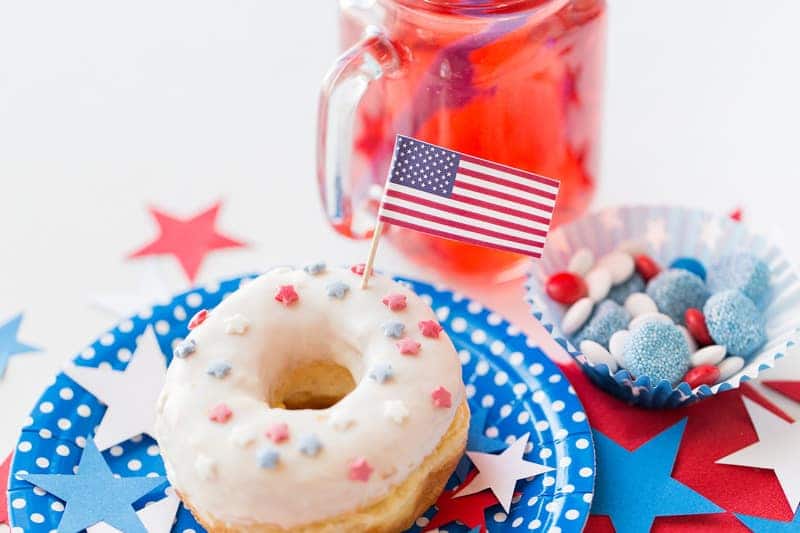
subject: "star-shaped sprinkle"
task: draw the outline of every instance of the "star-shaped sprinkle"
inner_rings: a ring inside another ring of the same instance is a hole
[[[398,424],[402,424],[409,416],[409,412],[404,402],[400,400],[388,400],[384,402],[384,416]]]
[[[402,337],[405,331],[405,327],[403,323],[396,321],[388,321],[383,324],[382,328],[386,337],[394,338],[398,339]]]
[[[187,328],[191,331],[196,328],[202,324],[207,318],[210,312],[206,309],[201,309],[191,318]]]
[[[173,351],[173,357],[180,359],[184,359],[195,352],[197,348],[196,340],[192,339],[184,340],[177,343]]]
[[[289,429],[287,423],[276,423],[266,430],[265,434],[268,439],[275,443],[281,443],[286,441],[289,437]]]
[[[107,408],[94,437],[96,445],[102,450],[144,433],[153,435],[158,399],[165,382],[167,369],[166,361],[152,328],[148,327],[138,341],[136,349],[124,371],[116,371],[109,368],[92,368],[80,366],[71,366],[64,369],[65,374],[101,401]]]
[[[248,320],[242,315],[237,313],[230,317],[224,319],[225,327],[225,331],[227,334],[238,335],[242,335],[246,333],[250,324]]]
[[[22,354],[36,352],[40,351],[39,348],[17,341],[19,329],[24,315],[20,313],[9,320],[0,326],[0,378],[3,377],[10,357]]]
[[[402,355],[416,355],[419,353],[421,345],[420,343],[409,338],[404,338],[396,343],[396,345]]]
[[[213,377],[220,379],[226,377],[231,372],[232,366],[228,361],[222,360],[213,360],[209,365],[206,370],[207,374]]]
[[[343,282],[339,281],[335,281],[330,283],[326,286],[327,295],[332,298],[339,299],[343,299],[350,290],[350,286]]]
[[[0,525],[8,523],[8,511],[6,494],[5,493],[8,483],[12,454],[9,454],[0,464],[0,487],[2,492],[0,492]]]
[[[215,461],[209,457],[199,452],[195,459],[194,467],[196,472],[200,478],[206,481],[210,481],[216,478],[217,469],[217,465]]]
[[[187,219],[180,219],[151,207],[149,210],[159,227],[159,236],[153,241],[129,255],[129,258],[139,258],[148,256],[169,254],[174,256],[179,262],[184,272],[190,281],[194,281],[205,256],[213,251],[221,249],[244,247],[244,243],[225,236],[218,232],[215,226],[217,217],[221,204],[218,202],[206,210]]]
[[[169,487],[165,492],[165,497],[158,501],[146,505],[136,513],[149,533],[170,533],[173,525],[180,501],[173,488]],[[86,533],[125,533],[111,526],[104,522],[101,522],[87,528]]]
[[[311,433],[300,436],[298,448],[302,454],[311,457],[318,455],[323,446],[316,434]]]
[[[303,270],[310,275],[316,276],[325,272],[327,267],[325,262],[318,262],[312,263],[307,265],[303,267]]]
[[[367,482],[369,479],[374,469],[365,458],[361,457],[354,460],[349,464],[348,479],[355,481]]]
[[[256,459],[259,466],[264,469],[274,469],[278,465],[280,457],[280,453],[275,449],[271,447],[263,447],[256,453]]]
[[[366,268],[366,264],[362,263],[363,264],[359,264],[351,266],[350,270],[355,274],[361,276],[363,276],[364,272]],[[370,276],[374,275],[374,272],[370,271]]]
[[[737,518],[755,533],[797,533],[800,529],[800,509],[799,507],[792,520],[788,522],[781,522],[753,516],[737,514]]]
[[[468,438],[466,447],[467,451],[471,451],[489,453],[497,452],[505,449],[506,445],[502,440],[488,437],[485,430],[489,409],[479,407],[471,409],[470,423],[468,431]],[[461,460],[458,465],[455,473],[459,480],[464,481],[470,470],[471,464],[466,454]]]
[[[515,486],[518,480],[536,476],[555,469],[542,465],[524,460],[523,456],[530,434],[526,434],[517,439],[504,451],[498,455],[476,452],[467,452],[468,456],[479,471],[478,475],[459,492],[456,497],[466,496],[480,492],[488,488],[493,492],[506,512],[509,512]]]
[[[708,514],[720,512],[719,508],[704,497],[673,478],[671,474],[686,424],[685,419],[656,436],[633,451],[628,451],[598,431],[594,431],[598,467],[595,493],[591,514],[608,515],[618,533],[634,533],[649,531],[656,517],[661,516]]]
[[[382,299],[382,303],[387,306],[390,310],[395,311],[399,311],[405,309],[407,305],[407,298],[405,295],[397,293],[385,295]]]
[[[735,465],[745,467],[769,469],[774,471],[791,509],[796,510],[800,504],[800,463],[798,463],[798,450],[800,450],[800,422],[791,423],[787,422],[751,400],[744,397],[743,401],[758,436],[759,441],[717,461],[718,464]]]
[[[28,474],[22,479],[67,502],[57,530],[62,533],[76,533],[100,522],[105,523],[127,533],[147,533],[146,528],[133,509],[131,504],[164,483],[165,479],[161,477],[138,477],[116,478],[103,458],[92,439],[88,439],[85,446],[75,475],[53,474]]]
[[[330,416],[327,423],[336,430],[339,431],[345,431],[355,424],[355,420],[350,413],[342,410],[338,411],[334,411]]]
[[[256,440],[256,433],[251,428],[244,426],[237,426],[230,432],[230,439],[232,443],[241,448],[245,448],[251,444]]]
[[[368,377],[379,383],[383,384],[384,383],[392,378],[394,374],[393,369],[390,363],[383,361],[376,361],[370,368],[368,372]]]
[[[434,406],[441,408],[447,408],[451,407],[452,398],[450,392],[443,386],[439,386],[431,392],[431,398]]]
[[[443,329],[441,325],[435,321],[431,320],[423,320],[418,323],[418,327],[423,336],[430,338],[438,338],[440,333]]]
[[[300,298],[292,285],[284,285],[280,286],[275,296],[275,300],[281,303],[285,306],[288,306],[297,301]]]
[[[214,422],[219,423],[227,423],[233,415],[232,410],[224,403],[220,403],[215,406],[209,413],[209,419]]]

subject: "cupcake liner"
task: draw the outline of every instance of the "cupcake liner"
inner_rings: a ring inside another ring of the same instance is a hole
[[[532,307],[533,313],[559,344],[575,359],[592,381],[603,389],[633,404],[651,408],[669,408],[681,406],[738,387],[743,382],[756,378],[762,371],[772,367],[798,339],[800,328],[800,281],[797,271],[781,250],[765,238],[750,231],[744,224],[697,209],[659,206],[625,206],[608,208],[591,214],[551,232],[542,258],[530,268],[526,288],[526,299]],[[695,257],[708,266],[719,257],[737,251],[746,251],[764,260],[770,268],[770,292],[760,304],[766,324],[767,342],[758,352],[747,358],[745,367],[733,376],[712,386],[702,385],[693,390],[685,381],[674,387],[666,381],[654,383],[646,376],[635,377],[623,368],[612,374],[606,364],[591,365],[559,328],[566,308],[550,299],[545,292],[544,283],[551,274],[565,270],[574,252],[583,247],[591,249],[597,258],[621,246],[638,247],[663,267],[679,256]]]

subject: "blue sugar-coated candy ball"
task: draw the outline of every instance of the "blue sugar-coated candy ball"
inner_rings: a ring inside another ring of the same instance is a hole
[[[683,269],[670,269],[662,272],[648,282],[646,291],[656,304],[660,312],[669,316],[675,323],[682,324],[685,311],[690,308],[701,308],[709,297],[709,293],[703,281],[696,275]]]
[[[691,257],[678,257],[668,267],[672,269],[680,269],[685,270],[694,274],[704,281],[706,280],[706,269],[700,261]]]
[[[668,324],[664,322],[650,321],[633,330],[625,346],[623,357],[625,368],[638,378],[648,376],[654,386],[664,379],[674,385],[681,381],[690,366],[690,353],[687,341],[680,329],[673,324]]]
[[[738,290],[727,290],[715,294],[709,298],[703,309],[707,327],[712,338],[716,344],[725,346],[728,354],[746,357],[752,354],[762,347],[766,341],[766,334],[764,320],[754,302]]]
[[[720,258],[709,271],[708,286],[712,292],[720,292],[726,290],[738,290],[757,304],[761,303],[762,299],[769,290],[770,273],[766,263],[750,253],[740,252]]]
[[[609,292],[607,298],[621,305],[623,305],[628,296],[633,293],[640,292],[644,292],[645,288],[645,283],[642,277],[637,273],[635,273],[625,281],[612,287]]]
[[[617,331],[622,329],[626,329],[631,318],[630,313],[621,306],[615,302],[610,300],[605,300],[596,306],[588,321],[573,339],[576,346],[583,340],[592,340],[602,345],[607,348],[611,336]]]

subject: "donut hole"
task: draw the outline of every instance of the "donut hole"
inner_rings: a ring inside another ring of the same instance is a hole
[[[290,410],[313,409],[317,410],[326,409],[334,405],[356,388],[356,382],[349,369],[332,361],[315,361],[291,368],[278,381],[278,385],[271,390],[267,401],[271,407]]]

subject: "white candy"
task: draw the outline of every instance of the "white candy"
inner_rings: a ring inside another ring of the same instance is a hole
[[[711,345],[702,348],[694,352],[691,356],[691,365],[694,367],[702,365],[717,365],[722,362],[726,354],[726,347],[719,345]]]
[[[669,324],[673,324],[672,319],[668,316],[662,313],[656,312],[651,312],[640,315],[636,317],[630,321],[628,329],[633,330],[639,327],[647,322],[653,321],[657,321],[662,322]]]
[[[579,249],[574,253],[569,262],[567,267],[567,271],[572,272],[581,276],[585,276],[591,269],[594,264],[594,253],[589,249],[584,247]]]
[[[698,350],[698,346],[695,340],[690,333],[686,327],[678,324],[678,327],[681,331],[686,341],[689,348],[689,353],[693,353]]]
[[[634,317],[638,317],[647,313],[657,313],[658,309],[657,306],[650,296],[641,292],[637,292],[629,295],[626,299],[624,305],[625,309]]]
[[[605,256],[599,261],[598,266],[606,269],[610,272],[612,280],[612,284],[616,285],[625,281],[630,278],[634,271],[635,267],[634,261],[631,255],[622,251],[614,251]]]
[[[592,311],[593,307],[593,302],[589,297],[584,297],[576,302],[567,310],[562,319],[561,328],[562,332],[566,335],[571,335],[580,329],[582,325],[586,322]]]
[[[591,340],[583,340],[580,344],[580,351],[584,354],[591,365],[595,366],[602,363],[608,366],[609,370],[613,373],[617,371],[617,363],[610,353],[603,346],[596,342]]]
[[[590,299],[596,302],[603,300],[607,296],[612,285],[612,278],[610,272],[604,268],[596,267],[589,272],[585,277],[585,281],[588,287],[588,294]]]
[[[720,371],[720,376],[719,381],[727,380],[739,372],[744,366],[745,362],[743,358],[738,356],[732,356],[724,359],[717,366]]]
[[[609,341],[609,350],[611,354],[615,359],[619,366],[624,366],[624,353],[625,347],[631,334],[629,330],[617,330],[611,337]]]

